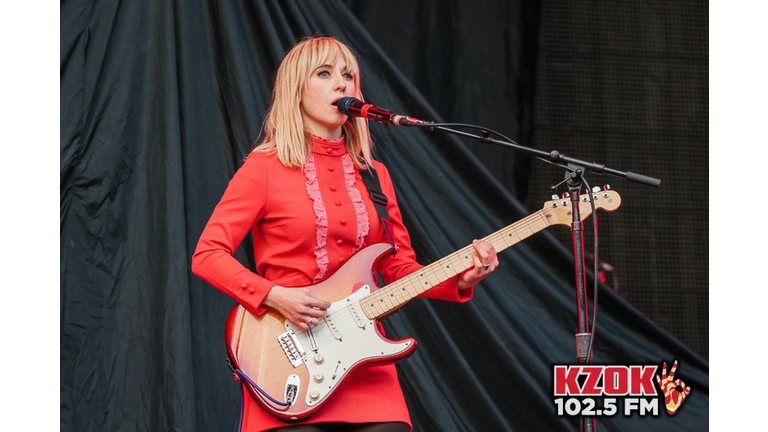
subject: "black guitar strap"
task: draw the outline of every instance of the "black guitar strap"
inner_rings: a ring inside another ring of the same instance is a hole
[[[387,210],[388,199],[386,195],[382,193],[380,182],[375,170],[372,166],[367,170],[360,170],[361,176],[369,192],[371,198],[374,204],[381,222],[384,231],[393,246],[392,254],[395,255],[397,251],[397,247],[392,236],[393,229]]]

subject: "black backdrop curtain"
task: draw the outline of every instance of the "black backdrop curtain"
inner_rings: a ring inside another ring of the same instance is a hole
[[[442,119],[411,82],[407,81],[354,16],[355,4],[336,1],[173,2],[169,1],[96,2],[68,0],[61,4],[61,377],[60,398],[62,431],[214,431],[235,429],[239,412],[239,391],[224,363],[223,322],[234,301],[190,274],[189,261],[199,235],[227,183],[259,135],[261,121],[268,104],[272,74],[288,47],[303,35],[335,35],[357,51],[363,72],[363,89],[368,99],[397,111],[435,120]],[[464,306],[418,299],[384,322],[391,337],[413,336],[421,343],[415,355],[398,366],[416,430],[574,430],[576,421],[555,415],[552,392],[552,364],[574,364],[575,304],[571,254],[544,232],[501,254],[502,267],[478,287],[475,299]],[[372,125],[377,158],[389,166],[420,262],[428,263],[529,214],[476,157],[487,150],[451,137],[417,130]],[[678,415],[649,418],[615,416],[599,419],[602,430],[706,430],[708,418],[708,364],[631,307],[605,286],[601,286],[596,363],[645,364],[680,361],[679,375],[693,390]],[[508,97],[493,94],[523,114],[527,96]],[[248,266],[252,264],[247,240],[235,256]],[[466,50],[470,40],[451,39],[452,50]],[[527,78],[515,76],[510,86],[521,89]],[[520,135],[525,136],[526,115],[520,114]],[[506,32],[524,31],[508,22]],[[514,1],[509,11],[524,9]],[[503,163],[519,164],[514,156]]]

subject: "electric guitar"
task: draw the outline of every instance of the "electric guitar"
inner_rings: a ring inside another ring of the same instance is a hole
[[[376,285],[372,272],[378,259],[392,248],[391,244],[380,243],[363,248],[354,255],[328,279],[310,287],[316,297],[333,303],[319,324],[305,331],[292,324],[273,308],[258,317],[237,304],[228,315],[225,332],[230,364],[238,381],[242,381],[255,401],[272,416],[284,422],[303,421],[321,410],[356,370],[373,365],[406,359],[416,348],[416,339],[389,340],[378,332],[376,321],[438,284],[475,266],[471,255],[476,253],[471,244],[412,274],[381,288]],[[547,201],[542,209],[484,238],[499,252],[552,225],[570,226],[573,218],[570,197]],[[586,219],[592,212],[590,197],[594,200],[595,208],[610,212],[617,209],[621,202],[620,194],[607,189],[581,196],[579,208],[581,220]]]

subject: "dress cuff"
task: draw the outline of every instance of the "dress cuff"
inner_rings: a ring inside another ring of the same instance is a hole
[[[247,270],[236,275],[230,288],[232,296],[242,305],[248,310],[257,315],[260,315],[266,312],[268,308],[261,303],[275,284]]]

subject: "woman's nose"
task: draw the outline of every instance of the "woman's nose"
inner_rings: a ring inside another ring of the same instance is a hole
[[[344,79],[343,77],[337,77],[336,79],[334,90],[345,91],[346,89],[347,83]]]

